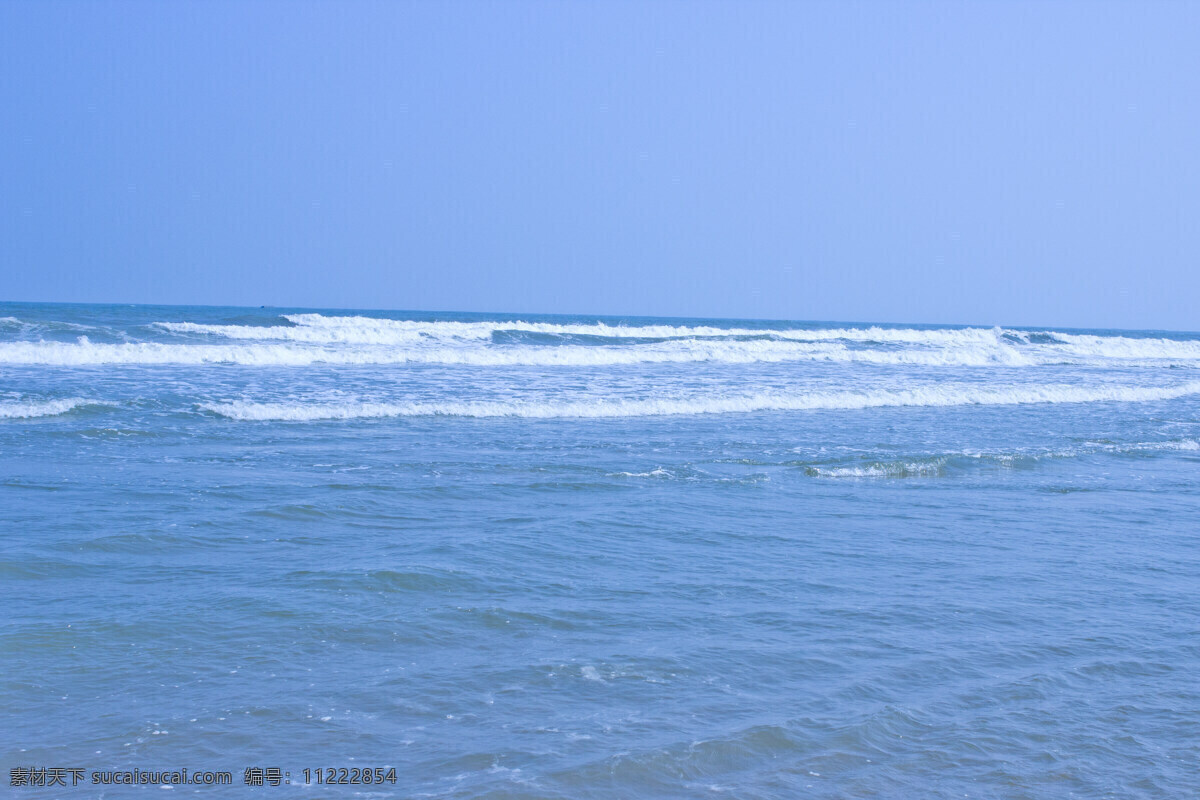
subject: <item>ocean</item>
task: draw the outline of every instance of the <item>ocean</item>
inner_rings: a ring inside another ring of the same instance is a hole
[[[1158,332],[449,313],[0,303],[0,691],[2,764],[10,797],[138,797],[181,792],[205,796],[511,798],[1180,798],[1200,791],[1200,335]],[[164,774],[182,770],[230,773],[233,789],[184,783]],[[46,778],[46,770],[66,770],[66,788],[13,785]]]

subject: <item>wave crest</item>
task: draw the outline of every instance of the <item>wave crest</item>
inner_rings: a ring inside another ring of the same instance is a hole
[[[848,410],[887,407],[944,407],[970,405],[1010,405],[1113,402],[1147,402],[1168,400],[1200,393],[1200,381],[1169,387],[1137,387],[1123,386],[1081,387],[1062,384],[999,388],[982,388],[971,386],[930,386],[907,390],[851,391],[798,394],[764,393],[743,396],[581,401],[515,401],[511,400],[448,402],[258,403],[243,401],[203,404],[201,408],[227,418],[246,421],[305,421],[434,416],[544,418],[606,418],[818,410]]]
[[[66,398],[50,400],[29,400],[0,402],[0,419],[26,419],[61,415],[81,407],[95,405],[108,405],[98,401],[81,398]]]

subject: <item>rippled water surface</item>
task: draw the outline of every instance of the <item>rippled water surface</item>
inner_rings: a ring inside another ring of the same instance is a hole
[[[259,790],[277,796],[589,798],[636,797],[1186,797],[1200,790],[1200,335],[1171,333],[255,309],[0,304],[0,695],[3,766],[232,770],[235,790],[176,786],[185,794],[238,795],[246,766],[281,767],[293,784]],[[394,766],[395,786],[301,787],[303,768]],[[19,789],[23,797],[142,796],[159,788],[81,787],[64,792]]]

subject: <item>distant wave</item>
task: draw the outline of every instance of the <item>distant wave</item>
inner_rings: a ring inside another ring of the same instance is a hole
[[[75,341],[42,341],[39,333],[93,330],[75,323],[26,323],[6,317],[0,323],[22,325],[23,341],[0,341],[0,363],[57,366],[234,364],[256,366],[431,364],[489,367],[498,366],[580,367],[703,362],[738,364],[821,361],[903,366],[956,367],[1021,367],[1059,364],[1200,367],[1200,341],[990,328],[937,329],[866,327],[792,328],[785,327],[731,328],[697,325],[611,325],[604,322],[568,324],[509,321],[464,322],[396,320],[368,317],[293,313],[268,326],[161,321],[150,324],[162,341],[124,341],[109,329],[96,329],[99,342],[80,334]]]
[[[99,331],[103,329],[98,326],[61,320],[24,320],[11,316],[0,317],[0,327],[18,327],[34,332],[67,331]]]
[[[721,327],[701,325],[613,325],[602,322],[566,324],[519,321],[425,321],[314,314],[289,314],[273,325],[206,324],[183,321],[157,321],[151,326],[186,341],[110,343],[18,342],[0,343],[0,363],[76,365],[99,364],[189,364],[222,363],[266,365],[431,363],[469,365],[589,366],[704,361],[738,363],[817,360],[920,366],[1031,366],[1060,363],[1101,364],[1113,361],[1130,364],[1166,361],[1200,365],[1200,341],[990,328],[919,329],[874,326],[814,328],[770,327]]]
[[[923,366],[1032,366],[1057,363],[1099,364],[1115,359],[1127,364],[1167,361],[1196,365],[1200,360],[1200,344],[1191,341],[1149,340],[1080,336],[1078,344],[1021,347],[1000,343],[935,348],[851,347],[842,342],[727,338],[666,340],[627,346],[566,344],[550,347],[531,345],[507,346],[451,344],[424,341],[410,346],[391,345],[286,343],[196,344],[149,342],[117,343],[93,342],[82,336],[75,342],[0,342],[0,363],[70,366],[114,364],[236,364],[266,366],[299,366],[315,364],[434,364],[480,366],[593,366],[701,362],[752,363],[759,362],[824,361]]]
[[[314,364],[430,364],[485,366],[596,366],[656,363],[715,362],[740,363],[802,361],[830,361],[904,365],[1019,366],[1037,363],[1012,348],[999,349],[969,348],[937,350],[853,350],[841,344],[767,341],[678,340],[634,347],[602,347],[571,345],[555,347],[457,347],[449,346],[413,348],[356,345],[313,347],[297,343],[243,344],[94,343],[83,337],[77,342],[0,342],[0,363],[71,366],[114,364],[236,364],[266,366],[300,366]]]
[[[1111,455],[1127,455],[1169,452],[1189,452],[1200,451],[1200,443],[1193,439],[1178,439],[1169,441],[1121,443],[1091,443],[1068,449],[1048,450],[1025,450],[1009,452],[975,452],[967,451],[896,460],[876,460],[852,464],[812,464],[805,467],[805,472],[813,477],[834,478],[900,478],[941,476],[956,467],[972,464],[987,463],[1002,467],[1011,467],[1023,462],[1034,462],[1046,459],[1063,459],[1102,454]]]
[[[187,322],[153,322],[154,327],[175,333],[198,334],[241,340],[282,341],[322,344],[348,343],[353,344],[406,344],[421,341],[424,337],[421,324],[357,317],[358,323],[335,326],[262,326],[202,324]],[[296,315],[317,317],[321,315]]]
[[[950,347],[980,345],[1029,345],[1064,348],[1127,357],[1200,357],[1200,341],[1066,333],[1053,331],[1024,331],[994,327],[917,329],[880,327],[792,328],[783,327],[729,328],[711,326],[611,325],[602,322],[569,324],[504,321],[464,322],[398,320],[358,316],[332,317],[319,314],[295,314],[282,317],[291,325],[258,326],[202,324],[187,322],[157,322],[152,325],[171,332],[201,334],[227,338],[318,343],[397,344],[444,339],[489,340],[499,331],[588,336],[604,339],[663,339],[768,337],[775,339],[809,342],[841,341]]]
[[[937,407],[972,405],[1015,405],[1057,403],[1131,402],[1159,401],[1200,394],[1200,381],[1171,387],[1104,386],[1087,388],[1068,385],[1043,385],[998,389],[959,385],[924,387],[910,390],[848,391],[789,395],[766,393],[741,396],[664,399],[568,401],[493,401],[385,403],[373,402],[323,403],[256,403],[241,401],[202,404],[202,409],[236,420],[310,421],[394,417],[456,416],[465,417],[574,418],[607,418],[814,410],[853,409],[900,406]]]
[[[567,324],[507,321],[466,322],[397,320],[359,316],[331,317],[318,314],[295,314],[282,317],[292,325],[258,326],[201,324],[186,322],[155,322],[154,327],[177,333],[201,334],[237,339],[288,341],[311,343],[404,344],[416,341],[453,340],[491,340],[496,332],[520,332],[588,336],[604,339],[643,339],[738,338],[762,336],[785,340],[816,342],[841,340],[952,346],[975,344],[995,344],[1004,331],[998,328],[928,329],[886,328],[882,327],[813,329],[789,328],[727,328],[710,326],[610,325],[605,323]]]
[[[96,401],[79,398],[65,398],[67,399],[43,400],[0,401],[0,419],[25,419],[60,415],[80,407],[90,405],[104,405]]]

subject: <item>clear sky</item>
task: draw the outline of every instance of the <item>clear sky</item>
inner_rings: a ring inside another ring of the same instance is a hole
[[[0,12],[0,299],[752,317],[835,320],[1200,329],[1200,3],[1010,2],[348,2],[68,2],[5,0]]]

